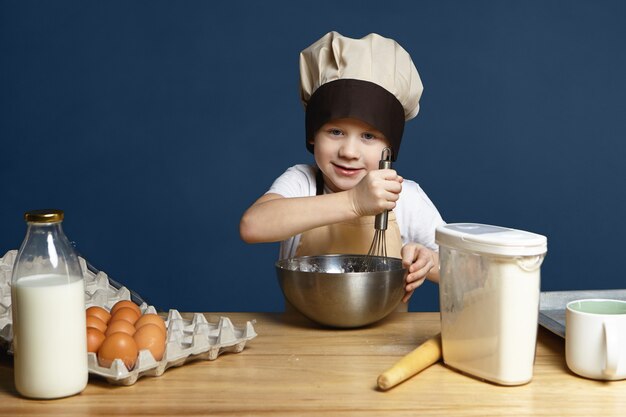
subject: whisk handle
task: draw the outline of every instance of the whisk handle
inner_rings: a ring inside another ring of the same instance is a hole
[[[388,225],[388,211],[386,210],[381,213],[377,214],[375,217],[375,221],[374,226],[376,230],[386,230]]]
[[[386,160],[382,159],[379,162],[379,169],[391,169],[392,165],[392,163],[390,160]]]
[[[375,221],[374,225],[376,230],[386,230],[388,225],[388,211],[386,210],[381,213],[375,216]],[[391,152],[392,152],[390,148],[386,148],[383,150],[383,154],[379,163],[379,169],[391,169],[392,165],[391,156]]]

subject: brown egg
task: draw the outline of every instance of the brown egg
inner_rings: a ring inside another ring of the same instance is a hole
[[[138,316],[141,315],[141,311],[137,305],[131,301],[129,300],[121,300],[116,303],[111,309],[111,315],[114,315],[116,311],[120,309],[125,307],[133,309],[136,311]]]
[[[148,349],[151,353],[155,360],[160,361],[163,357],[165,346],[165,338],[161,329],[155,324],[147,323],[139,329],[137,331],[133,337],[139,350]]]
[[[88,327],[87,330],[87,348],[88,352],[97,353],[97,352],[105,339],[105,334],[96,328]]]
[[[89,316],[93,316],[97,317],[101,320],[106,324],[110,319],[111,315],[105,308],[98,306],[90,306],[86,311],[86,315]]]
[[[107,324],[97,317],[95,316],[86,316],[86,327],[89,328],[94,328],[104,333],[107,329]]]
[[[120,358],[123,362],[128,370],[132,370],[137,360],[138,352],[137,344],[133,338],[127,334],[123,333],[115,333],[106,337],[98,352],[98,363],[103,367],[110,368],[114,360]]]
[[[150,314],[145,314],[140,317],[135,323],[135,329],[139,329],[147,324],[154,324],[158,326],[162,331],[165,338],[167,331],[165,321],[159,316],[157,314],[149,313]]]
[[[126,334],[132,337],[136,331],[135,327],[132,324],[125,320],[111,320],[106,330],[105,334],[107,337],[115,333],[121,332]]]
[[[113,322],[119,320],[125,320],[129,322],[133,326],[138,319],[140,315],[136,311],[131,308],[126,307],[122,307],[117,310],[112,314],[110,322]]]

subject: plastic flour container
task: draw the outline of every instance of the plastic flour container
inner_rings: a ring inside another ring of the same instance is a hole
[[[502,385],[518,385],[526,383],[532,379],[536,345],[540,289],[540,267],[547,250],[547,237],[524,231],[489,225],[466,223],[456,223],[438,227],[436,231],[436,241],[439,245],[440,267],[440,300],[443,359],[446,365],[473,376]]]

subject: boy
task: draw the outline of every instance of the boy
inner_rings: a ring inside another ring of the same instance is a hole
[[[404,179],[391,169],[377,169],[384,148],[391,148],[393,161],[397,157],[405,121],[415,117],[419,110],[419,101],[423,88],[417,71],[407,52],[393,40],[372,33],[361,39],[351,39],[331,31],[300,54],[301,97],[306,109],[306,147],[314,155],[316,166],[297,165],[290,168],[276,180],[268,192],[258,199],[243,215],[240,225],[240,235],[248,243],[281,241],[280,258],[337,253],[367,254],[374,235],[374,215],[390,209],[386,234],[388,256],[402,259],[408,271],[403,302],[407,302],[414,291],[427,278],[435,282],[439,280],[439,264],[434,235],[436,226],[444,223],[436,208],[415,182]]]

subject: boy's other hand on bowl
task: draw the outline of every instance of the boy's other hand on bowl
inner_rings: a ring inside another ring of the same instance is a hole
[[[407,269],[407,275],[405,279],[406,283],[405,289],[406,293],[402,300],[405,304],[409,300],[416,288],[422,285],[429,273],[438,263],[438,257],[435,252],[422,245],[415,243],[408,243],[402,247],[401,253],[403,266]]]

